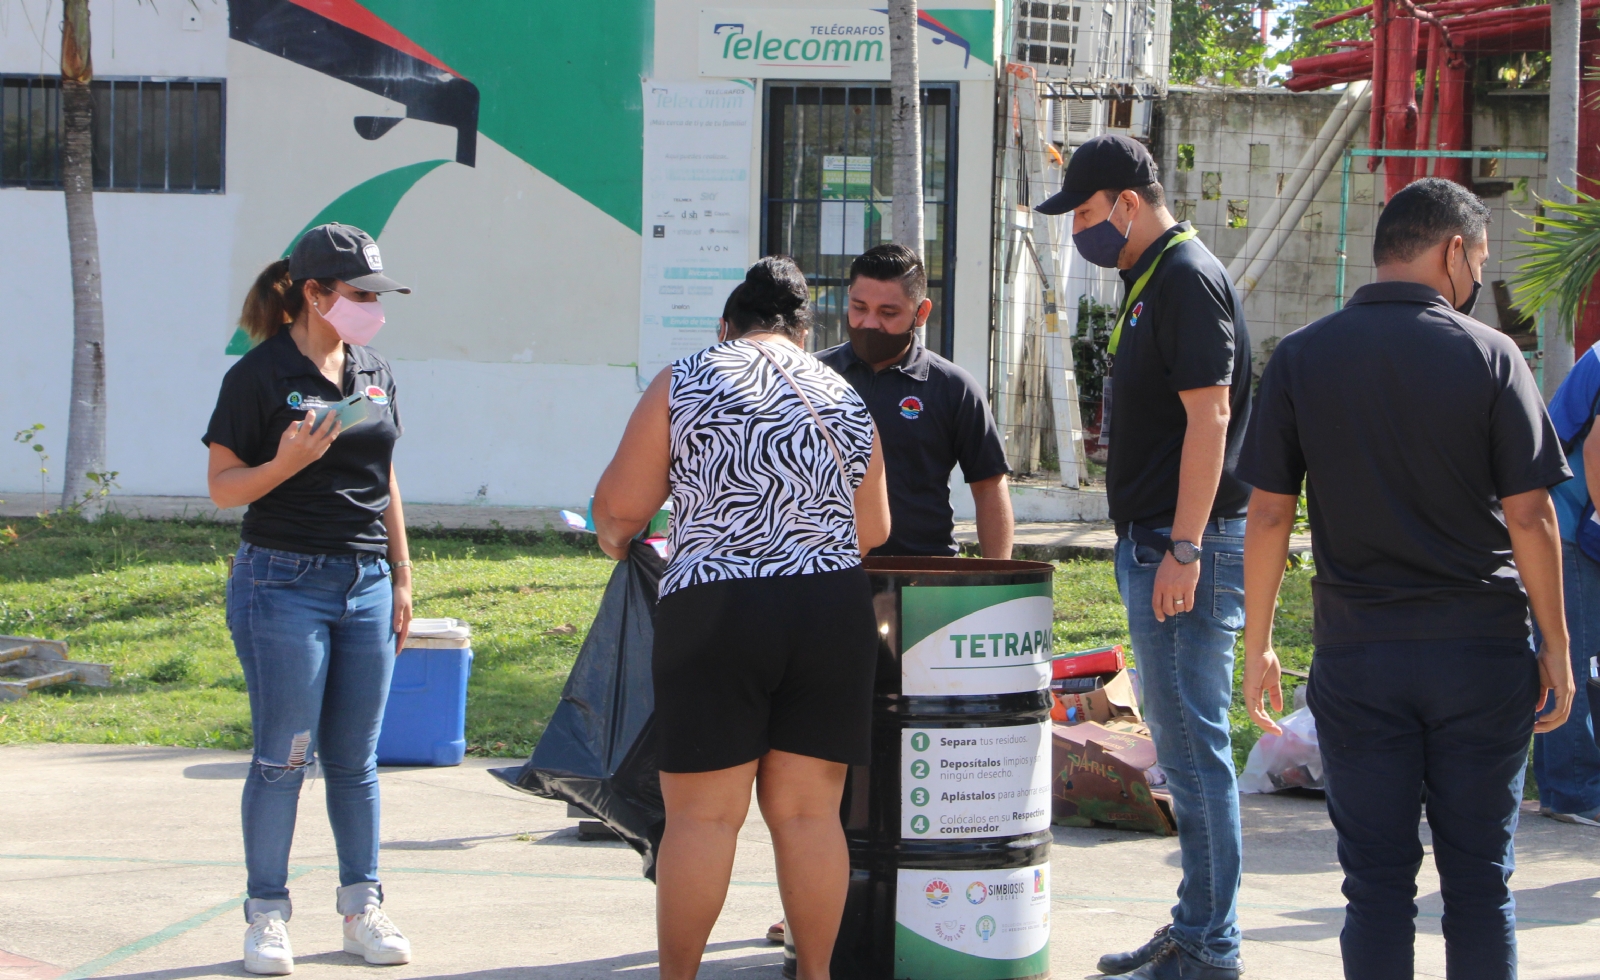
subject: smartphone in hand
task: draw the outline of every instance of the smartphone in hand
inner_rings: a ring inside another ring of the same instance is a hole
[[[360,392],[328,406],[326,410],[334,412],[338,419],[342,431],[347,430],[360,423],[367,420],[369,416],[370,402],[366,395]]]

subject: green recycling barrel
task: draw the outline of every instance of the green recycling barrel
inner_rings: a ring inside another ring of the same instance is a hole
[[[1031,980],[1049,975],[1051,741],[1049,729],[1053,565],[1045,562],[936,558],[867,558],[880,634],[870,765],[851,768],[841,809],[852,864],[847,901],[831,966],[835,980]],[[786,947],[785,974],[794,977],[793,949]]]

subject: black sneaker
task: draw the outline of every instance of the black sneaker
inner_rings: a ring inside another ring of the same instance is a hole
[[[1127,973],[1140,967],[1151,961],[1166,944],[1170,925],[1166,925],[1158,929],[1150,940],[1139,948],[1129,952],[1108,954],[1100,958],[1097,967],[1102,974],[1113,976]]]
[[[1198,960],[1174,942],[1167,941],[1147,963],[1132,971],[1113,978],[1113,980],[1239,980],[1242,972],[1240,968],[1215,967]]]

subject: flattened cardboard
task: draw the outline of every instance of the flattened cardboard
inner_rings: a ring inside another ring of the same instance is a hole
[[[1074,725],[1052,725],[1052,749],[1054,772],[1052,791],[1053,823],[1069,826],[1111,825],[1120,829],[1146,831],[1167,835],[1176,833],[1169,806],[1163,807],[1163,794],[1150,788],[1146,771],[1156,764],[1156,753],[1150,737],[1132,732],[1114,731],[1092,721]]]

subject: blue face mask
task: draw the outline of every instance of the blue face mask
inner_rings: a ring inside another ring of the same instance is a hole
[[[1119,231],[1111,221],[1111,216],[1115,211],[1119,198],[1113,205],[1105,220],[1073,235],[1074,245],[1086,261],[1104,268],[1116,268],[1120,254],[1127,242],[1127,234]]]

